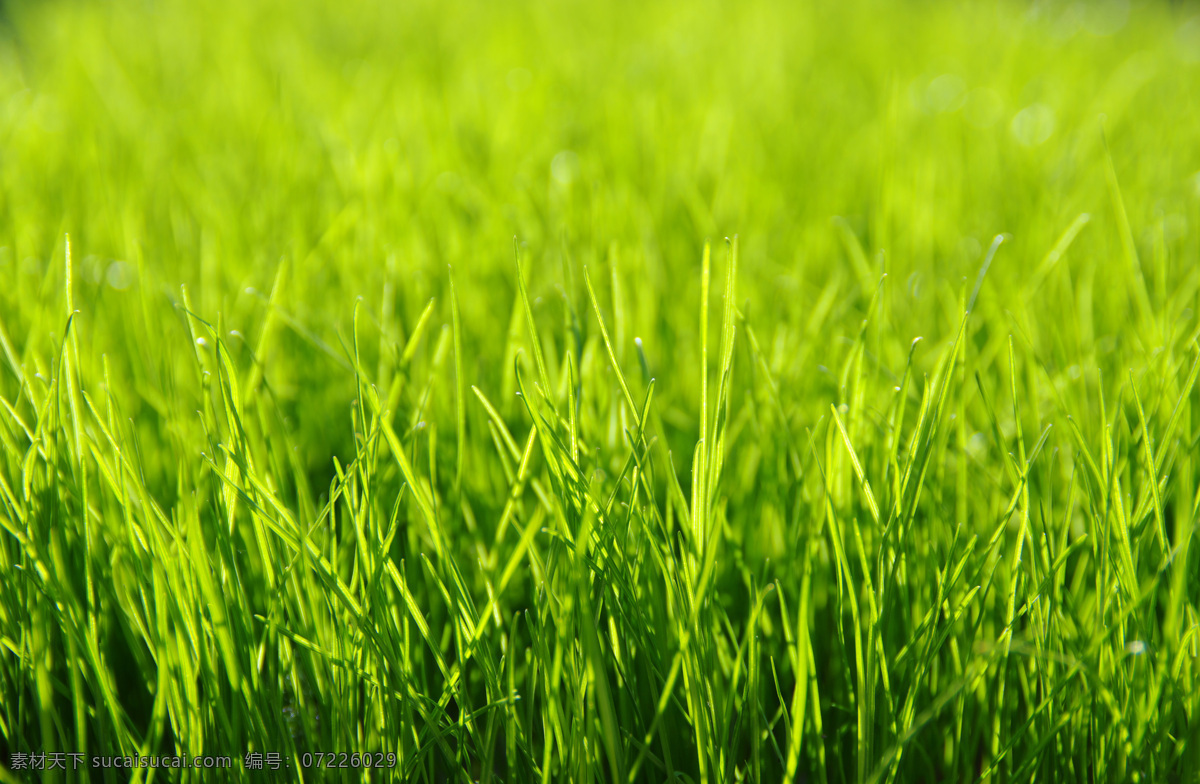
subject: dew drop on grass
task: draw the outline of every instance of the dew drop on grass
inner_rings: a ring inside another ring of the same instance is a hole
[[[83,266],[84,274],[89,281],[97,286],[103,283],[103,269],[100,258],[94,255],[87,255],[83,261]]]
[[[963,107],[966,99],[966,83],[959,75],[949,73],[940,75],[931,81],[925,91],[924,103],[932,112],[945,113],[953,112]]]
[[[1010,128],[1013,135],[1022,146],[1031,147],[1042,145],[1054,132],[1056,123],[1055,114],[1052,108],[1042,103],[1034,103],[1019,111],[1014,117],[1011,123]]]
[[[1097,36],[1106,36],[1114,34],[1124,27],[1129,17],[1129,0],[1101,0],[1087,5],[1087,11],[1083,18],[1083,25],[1087,32]]]
[[[977,238],[968,236],[963,238],[958,245],[959,252],[967,259],[974,260],[980,258],[983,252],[983,247]]]
[[[109,286],[115,290],[122,291],[128,289],[132,282],[132,276],[129,269],[129,265],[122,261],[114,261],[107,267],[106,280]]]
[[[551,162],[551,177],[559,184],[563,186],[570,185],[577,177],[579,170],[579,162],[577,154],[570,150],[564,150],[555,155]]]
[[[1003,110],[1003,101],[995,90],[985,87],[973,89],[966,97],[963,116],[969,124],[978,129],[986,129],[992,127],[999,120]]]
[[[513,93],[520,93],[527,89],[532,84],[532,74],[528,69],[521,67],[517,67],[508,71],[505,78],[506,85]]]
[[[1189,63],[1200,63],[1200,14],[1192,17],[1181,25],[1176,32],[1176,41],[1181,59]]]
[[[920,272],[915,271],[908,276],[907,284],[908,292],[913,299],[919,299],[920,295],[920,290],[921,276]]]
[[[1183,215],[1178,213],[1173,213],[1168,215],[1163,219],[1162,228],[1165,240],[1169,243],[1187,236],[1188,224],[1187,218]]]

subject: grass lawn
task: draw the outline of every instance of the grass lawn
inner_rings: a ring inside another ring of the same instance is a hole
[[[1200,762],[1200,7],[1186,2],[649,0],[639,2],[8,0],[0,3],[0,784],[31,781],[778,782],[1199,782]]]

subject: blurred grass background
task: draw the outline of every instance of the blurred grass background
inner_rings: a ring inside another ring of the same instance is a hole
[[[288,260],[287,310],[331,346],[358,295],[378,314],[385,285],[396,324],[411,324],[432,296],[444,302],[447,263],[459,267],[473,379],[491,385],[510,369],[502,350],[514,301],[510,239],[518,235],[532,260],[530,284],[551,310],[564,259],[593,265],[619,247],[634,326],[661,371],[660,402],[696,411],[696,389],[668,369],[698,359],[694,320],[701,242],[739,232],[746,257],[741,285],[758,323],[786,327],[785,351],[797,352],[810,307],[833,278],[841,279],[839,306],[864,305],[882,268],[890,275],[892,329],[909,337],[945,328],[955,317],[929,301],[971,277],[994,233],[1012,232],[1014,249],[992,271],[1002,291],[1021,279],[1079,213],[1107,215],[1101,130],[1106,131],[1137,240],[1147,252],[1158,229],[1194,258],[1200,146],[1186,129],[1197,126],[1198,31],[1185,6],[1161,4],[842,4],[466,4],[450,12],[439,4],[350,4],[14,3],[3,58],[3,302],[9,333],[25,336],[58,302],[63,233],[75,235],[90,328],[81,332],[85,358],[108,353],[125,378],[153,378],[162,361],[151,346],[129,350],[142,334],[178,334],[172,311],[136,308],[139,288],[155,304],[189,283],[199,312],[252,335],[266,312],[248,287],[268,293],[281,260]],[[325,472],[336,435],[324,423],[348,402],[351,378],[286,330],[267,373],[293,409],[310,465]],[[1093,278],[1094,306],[1063,338],[1087,355],[1096,336],[1117,336],[1129,310],[1125,293],[1084,261],[1080,277]],[[1116,256],[1118,230],[1110,220],[1079,238],[1085,260]],[[852,278],[832,216],[844,216],[864,247],[869,266]],[[798,398],[816,381],[815,363],[790,365]],[[1169,288],[1176,278],[1169,266],[1155,283]]]
[[[516,361],[536,378],[514,260],[516,236],[555,399],[565,412],[569,353],[580,376],[582,464],[607,498],[629,454],[622,429],[638,418],[623,401],[602,344],[582,272],[586,268],[638,404],[653,378],[664,463],[696,504],[689,480],[701,414],[701,257],[706,239],[715,240],[709,366],[716,371],[723,239],[740,236],[736,305],[740,312],[721,485],[716,613],[703,628],[735,650],[707,660],[715,680],[750,654],[736,646],[757,634],[753,597],[775,584],[796,610],[809,579],[829,756],[806,746],[799,767],[816,777],[865,781],[875,769],[906,780],[967,780],[984,772],[1000,750],[990,714],[1021,727],[1033,708],[954,704],[958,733],[944,758],[884,764],[884,752],[905,736],[880,718],[874,748],[854,726],[853,645],[832,631],[847,616],[838,564],[822,527],[826,494],[842,518],[869,519],[829,405],[839,404],[878,495],[889,498],[920,405],[923,377],[945,384],[952,356],[956,379],[912,544],[915,573],[899,578],[908,618],[886,639],[894,657],[923,618],[904,580],[935,592],[957,525],[988,537],[1013,488],[1014,469],[1034,496],[1021,504],[1065,543],[1087,530],[1094,561],[1071,562],[1076,619],[1064,645],[1120,696],[1121,721],[1072,703],[1069,747],[1050,745],[1052,724],[1021,737],[1015,763],[996,774],[1121,780],[1134,774],[1185,780],[1196,768],[1196,700],[1181,685],[1157,724],[1139,700],[1159,693],[1096,652],[1110,622],[1135,626],[1170,652],[1162,671],[1193,684],[1170,657],[1186,649],[1198,586],[1186,546],[1196,526],[1191,415],[1168,427],[1177,406],[1190,411],[1187,382],[1200,304],[1200,10],[1193,3],[823,2],[7,2],[0,17],[0,395],[11,405],[6,457],[8,528],[33,539],[38,492],[30,464],[47,460],[45,514],[63,528],[67,571],[89,574],[74,599],[107,655],[77,666],[89,675],[91,705],[106,668],[136,660],[118,701],[133,719],[86,718],[93,742],[140,745],[154,719],[156,645],[130,618],[118,531],[131,503],[86,472],[87,440],[105,441],[42,403],[71,396],[66,367],[65,235],[70,234],[78,386],[126,449],[135,449],[138,481],[170,519],[201,520],[217,575],[242,574],[246,664],[282,643],[260,625],[279,563],[232,532],[232,550],[218,552],[224,499],[217,470],[231,409],[258,411],[243,437],[266,486],[305,525],[318,526],[372,432],[359,381],[374,384],[436,505],[467,593],[483,606],[512,552],[522,553],[494,524],[504,514],[517,461],[508,461],[497,425],[468,389],[478,386],[521,442],[531,413],[517,395]],[[761,711],[764,734],[729,742],[722,764],[682,722],[696,723],[700,707],[679,708],[663,731],[699,780],[738,780],[741,761],[778,742],[777,779],[791,763],[780,706],[788,705],[798,665],[777,628],[762,632],[779,690],[765,678],[736,711]],[[54,689],[65,716],[83,692],[69,691],[75,658],[56,631],[37,643],[29,630],[82,623],[13,612],[5,620],[5,702],[36,692],[28,681],[36,649],[57,651]],[[457,736],[455,752],[412,740],[411,723],[357,734],[403,751],[407,776],[479,778],[489,744]],[[400,518],[414,521],[391,549],[428,617],[454,632],[430,644],[453,662],[472,633],[454,626],[417,553],[434,553],[408,501]],[[1133,534],[1138,586],[1149,580],[1166,610],[1124,604],[1106,614],[1109,503],[1124,503]],[[546,730],[524,727],[523,762],[497,775],[612,778],[619,766],[594,745],[542,756]],[[660,643],[666,658],[629,691],[623,744],[631,761],[652,715],[687,616]],[[987,583],[969,621],[947,620],[965,655],[983,638],[1003,638],[1006,597]],[[402,471],[361,477],[363,519],[379,516],[380,540],[403,482]],[[538,602],[538,566],[521,564],[489,639]],[[250,718],[235,730],[208,714],[195,720],[208,749],[271,743]],[[2,734],[10,749],[72,737],[11,708]],[[1180,460],[1159,498],[1144,475],[1148,431],[1176,439],[1153,445]],[[13,608],[38,595],[13,533],[3,579]],[[961,346],[952,348],[976,275],[995,234],[1005,234]],[[332,525],[323,546],[357,592],[354,532]],[[575,503],[520,487],[520,526]],[[291,735],[293,743],[349,743],[353,719]],[[1123,477],[1127,497],[1083,476],[1079,450],[1089,443],[1107,477]],[[1043,476],[1010,467],[1050,422]],[[897,663],[894,678],[922,684],[907,705],[936,704],[936,682]],[[390,676],[438,698],[431,660]],[[477,709],[495,697],[490,672],[466,680]],[[850,571],[889,557],[882,527]],[[896,396],[911,355],[910,419],[896,418]],[[217,377],[236,372],[244,399],[226,406]],[[664,572],[696,587],[700,572],[682,556]],[[1148,545],[1160,522],[1182,563]],[[295,590],[297,607],[330,587],[311,578]],[[930,658],[957,674],[971,670],[946,650]],[[550,487],[553,458],[534,457],[532,471]],[[599,721],[583,693],[581,738]],[[651,504],[670,522],[669,481]],[[323,716],[339,698],[312,686]],[[654,582],[632,566],[626,579],[647,591]],[[403,601],[375,597],[405,624]],[[452,328],[450,264],[461,318]],[[230,352],[227,371],[212,345],[218,335]],[[173,713],[175,745],[191,741]],[[97,532],[71,534],[92,513]]]

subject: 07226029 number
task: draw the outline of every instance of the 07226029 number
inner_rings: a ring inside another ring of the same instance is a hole
[[[395,768],[397,761],[397,754],[378,752],[373,753],[321,752],[305,752],[299,755],[300,766],[305,769],[316,768]]]

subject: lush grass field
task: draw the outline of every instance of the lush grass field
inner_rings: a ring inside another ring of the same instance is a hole
[[[0,781],[343,780],[438,782],[1183,782],[1200,780],[1200,347],[1200,7],[1184,3],[682,2],[440,3],[10,0],[0,11]],[[232,755],[228,771],[22,771],[30,753],[102,755]],[[323,770],[308,752],[381,752],[384,770]],[[245,753],[280,753],[280,773],[245,770]]]

